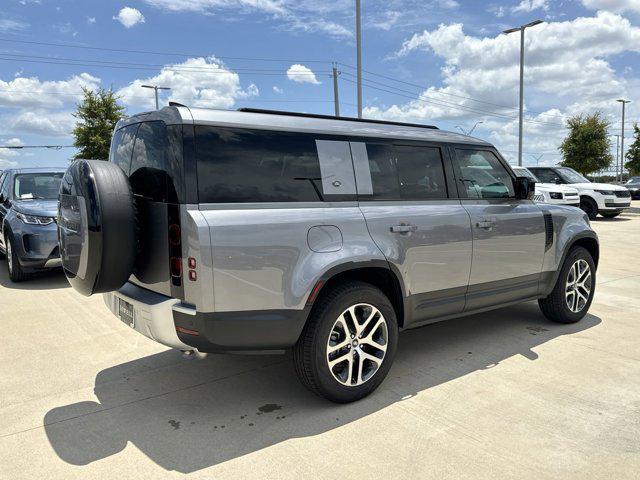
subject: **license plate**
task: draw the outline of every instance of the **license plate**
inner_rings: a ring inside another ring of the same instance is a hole
[[[127,302],[122,299],[119,299],[119,316],[121,320],[126,324],[132,328],[134,328],[135,324],[135,320],[134,309],[133,305]]]

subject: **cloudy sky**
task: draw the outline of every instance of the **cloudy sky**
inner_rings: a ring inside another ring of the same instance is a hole
[[[82,89],[110,88],[118,93],[129,114],[153,108],[153,92],[140,86],[149,83],[172,88],[160,96],[163,103],[174,100],[188,105],[232,109],[245,106],[333,114],[332,63],[337,61],[342,115],[356,115],[354,17],[354,0],[140,0],[132,1],[28,0],[4,0],[0,15],[0,145],[72,145],[73,112]],[[566,116],[600,111],[612,121],[611,135],[620,134],[620,105],[614,101],[622,96],[635,102],[628,106],[628,129],[640,114],[640,0],[499,0],[492,2],[469,0],[363,0],[364,116],[434,124],[444,129],[469,129],[480,121],[474,135],[494,142],[507,158],[515,160],[517,147],[517,120],[519,35],[500,35],[504,29],[542,18],[545,24],[527,30],[525,164],[554,164],[560,159],[556,148],[565,134]],[[57,150],[32,149],[14,150],[0,149],[0,168],[11,166],[65,165],[74,150],[68,148]]]

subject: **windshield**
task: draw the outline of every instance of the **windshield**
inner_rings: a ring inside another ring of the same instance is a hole
[[[625,183],[628,184],[635,184],[640,183],[640,177],[632,177]]]
[[[513,167],[514,173],[515,171],[516,176],[521,177],[526,177],[536,182],[537,183],[541,183],[539,179],[529,170],[526,168],[517,167]]]
[[[566,182],[570,184],[581,183],[591,183],[589,180],[571,168],[564,167],[562,168],[557,168],[560,175]]]
[[[44,172],[42,173],[32,173],[16,175],[14,182],[14,195],[16,199],[49,199],[53,200],[58,198],[59,188],[64,173]]]

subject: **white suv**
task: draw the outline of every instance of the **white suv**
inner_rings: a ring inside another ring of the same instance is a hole
[[[577,189],[569,186],[553,183],[545,183],[540,181],[531,171],[524,167],[519,167],[513,166],[512,168],[517,176],[527,177],[535,182],[535,191],[534,200],[535,202],[580,207],[580,197]]]
[[[587,214],[590,220],[594,220],[599,214],[606,218],[615,218],[626,209],[630,207],[631,201],[630,191],[621,185],[593,183],[573,169],[566,167],[529,167],[530,171],[545,183],[568,184],[577,189],[580,196],[580,206]]]

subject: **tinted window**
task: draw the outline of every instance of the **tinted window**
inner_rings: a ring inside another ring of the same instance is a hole
[[[461,181],[465,187],[468,198],[507,198],[515,196],[513,182],[512,178],[507,170],[492,152],[479,150],[461,150],[456,150],[458,163],[461,175]]]
[[[136,132],[139,124],[134,124],[120,129],[115,132],[112,139],[110,153],[109,157],[110,161],[121,167],[124,172],[128,175],[129,173],[131,160]]]
[[[0,174],[0,194],[1,196],[4,192],[4,185],[5,181],[8,176],[8,173],[5,172],[5,173]]]
[[[163,121],[141,123],[138,129],[134,144],[129,177],[133,193],[141,197],[154,201],[176,203],[182,198],[182,157],[181,126],[166,126]]]
[[[541,168],[531,169],[534,173],[542,183],[556,183],[560,179],[557,173],[553,169]]]
[[[366,148],[371,179],[374,200],[394,200],[400,198],[400,188],[398,180],[397,165],[396,155],[391,145],[366,143]]]
[[[433,147],[396,146],[394,149],[396,153],[401,198],[406,199],[419,200],[438,199],[447,198],[447,191],[440,149]]]
[[[19,199],[57,199],[59,194],[60,184],[64,173],[27,173],[14,176],[14,198]]]
[[[200,126],[195,128],[199,199],[200,203],[296,202],[309,202],[324,200],[323,185],[315,135],[286,132],[277,132]]]

